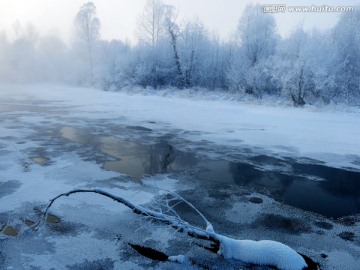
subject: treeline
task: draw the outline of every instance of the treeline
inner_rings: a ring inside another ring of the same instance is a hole
[[[11,41],[5,34],[0,35],[0,80],[7,82],[65,82],[70,84],[101,87],[106,90],[115,90],[135,85],[157,89],[172,86],[179,89],[201,87],[211,90],[218,89],[237,92],[261,98],[264,94],[288,98],[298,107],[308,103],[327,103],[331,102],[360,105],[360,6],[355,8],[355,12],[343,13],[335,27],[324,32],[314,31],[306,33],[300,25],[286,38],[282,38],[278,35],[274,18],[271,14],[262,12],[260,5],[248,5],[240,18],[236,32],[230,40],[224,42],[214,33],[210,33],[203,23],[197,19],[181,23],[177,18],[178,12],[174,7],[165,5],[158,0],[148,0],[138,23],[137,31],[138,43],[132,46],[119,40],[107,41],[100,39],[101,20],[97,18],[95,5],[90,2],[83,5],[74,19],[74,38],[72,44],[68,46],[56,36],[39,37],[34,27],[30,25],[23,27],[19,23],[14,24],[14,36]]]

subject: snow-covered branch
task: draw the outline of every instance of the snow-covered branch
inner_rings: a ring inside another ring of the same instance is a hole
[[[149,217],[166,224],[181,232],[185,232],[190,236],[195,238],[212,242],[212,246],[208,250],[214,251],[218,250],[218,254],[222,255],[226,259],[231,259],[253,264],[262,265],[273,266],[283,270],[292,270],[317,269],[317,264],[313,263],[310,264],[305,261],[304,257],[288,246],[279,242],[268,240],[257,241],[247,240],[238,240],[215,233],[211,224],[196,207],[179,195],[171,193],[172,195],[181,201],[185,202],[189,206],[196,211],[205,222],[207,227],[205,230],[190,224],[186,222],[177,215],[169,215],[161,211],[155,211],[135,204],[126,199],[98,189],[76,189],[59,195],[52,199],[46,208],[42,218],[36,226],[37,228],[44,223],[48,214],[49,210],[56,200],[63,197],[78,193],[95,193],[109,198],[128,207],[135,213],[144,216]]]
[[[204,240],[209,240],[215,244],[219,245],[219,241],[216,234],[210,231],[205,230],[189,224],[180,218],[175,216],[171,216],[163,213],[148,209],[138,205],[134,204],[128,200],[121,197],[116,196],[105,191],[100,190],[96,189],[91,190],[85,189],[76,189],[59,195],[52,199],[50,201],[43,215],[43,219],[39,221],[36,227],[38,227],[45,221],[48,214],[50,208],[56,200],[62,197],[67,196],[78,193],[95,193],[109,198],[117,202],[126,206],[131,209],[135,213],[144,216],[151,217],[168,225],[181,232],[186,232],[189,236]]]

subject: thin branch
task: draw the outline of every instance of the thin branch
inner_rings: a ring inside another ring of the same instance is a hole
[[[177,194],[167,190],[164,190],[173,196],[177,198],[185,203],[191,208],[202,218],[206,225],[206,231],[215,232],[213,228],[213,226],[199,210],[192,204],[184,198],[181,196]]]
[[[167,210],[163,213],[168,214],[166,213],[171,213],[176,216],[176,217],[180,219],[180,217],[174,209],[174,207],[178,204],[176,204],[173,206],[172,207],[169,203],[169,201],[171,201],[166,199],[165,201],[167,208]]]
[[[169,225],[180,232],[185,232],[190,236],[198,239],[212,241],[215,245],[220,246],[220,241],[217,234],[213,232],[204,230],[189,224],[179,218],[161,213],[136,205],[125,199],[121,197],[116,196],[104,191],[96,189],[76,189],[59,195],[50,200],[50,202],[46,208],[42,219],[37,223],[35,228],[38,228],[46,220],[49,210],[56,200],[62,197],[69,196],[73,194],[80,193],[93,193],[101,195],[109,198],[115,201],[128,207],[135,213],[143,216],[150,217]]]

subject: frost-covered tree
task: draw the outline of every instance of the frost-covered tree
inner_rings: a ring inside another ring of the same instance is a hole
[[[237,31],[240,39],[240,44],[243,50],[245,51],[246,57],[252,67],[275,53],[275,50],[277,38],[276,25],[275,20],[273,16],[262,12],[261,6],[259,4],[255,5],[248,5],[245,9],[243,14],[239,22]]]
[[[283,94],[290,97],[296,106],[302,106],[306,103],[304,99],[307,92],[312,88],[311,79],[312,75],[308,57],[310,56],[306,54],[306,48],[309,38],[302,28],[299,28],[286,40],[281,44],[279,52],[279,58],[276,58],[277,62],[277,68],[282,89]]]
[[[343,14],[337,24],[332,31],[332,40],[334,48],[333,51],[333,61],[331,69],[334,77],[335,84],[331,92],[336,101],[344,102],[348,104],[360,104],[360,26],[360,6],[358,6],[354,12]]]
[[[181,63],[179,52],[178,41],[180,34],[181,33],[180,28],[176,21],[177,21],[177,16],[178,14],[174,6],[166,5],[165,7],[164,5],[165,11],[165,16],[164,23],[166,31],[170,39],[170,43],[173,50],[173,59],[175,64],[176,74],[176,84],[179,88],[183,88],[186,84],[182,66]]]
[[[189,21],[181,28],[177,22],[177,10],[172,6],[163,5],[160,1],[148,1],[145,6],[144,17],[141,21],[139,32],[140,43],[132,50],[133,54],[131,64],[135,64],[135,68],[126,70],[132,70],[133,81],[143,86],[151,86],[155,88],[163,86],[172,85],[181,88],[199,86],[212,88],[224,85],[221,77],[224,72],[221,46],[219,40],[211,37],[202,22],[198,19]],[[160,33],[155,36],[154,33]]]
[[[282,90],[282,95],[292,100],[295,106],[302,106],[309,102],[314,102],[317,100],[326,100],[326,93],[333,80],[328,71],[330,67],[331,54],[329,50],[328,41],[328,35],[314,31],[310,33],[305,32],[301,26],[298,26],[288,38],[280,42],[277,54],[273,59],[274,67],[274,75],[278,81]]]
[[[224,62],[226,58],[226,54],[224,54],[225,49],[222,48],[222,44],[219,39],[215,34],[211,35],[202,22],[197,17],[195,20],[189,21],[185,24],[178,41],[179,43],[179,51],[184,80],[184,87],[191,87],[198,86],[213,89],[217,87],[224,87],[223,79],[224,73]]]
[[[145,5],[143,13],[138,23],[138,28],[137,32],[139,41],[138,45],[132,48],[130,57],[127,62],[128,66],[124,67],[125,72],[132,83],[146,87],[149,86],[156,88],[166,85],[175,85],[179,86],[179,72],[181,64],[177,46],[178,33],[176,30],[175,15],[174,17],[173,7],[167,6],[158,0],[148,0]],[[174,35],[170,35],[169,28]],[[177,54],[174,55],[175,50]]]
[[[238,92],[245,93],[246,79],[246,74],[248,70],[249,65],[250,64],[246,62],[246,58],[242,51],[239,47],[233,39],[229,44],[229,63],[225,73],[226,79],[226,85],[230,90],[234,90]]]
[[[131,80],[133,84],[139,85],[145,87],[149,86],[155,88],[161,87],[162,86],[175,85],[177,81],[177,77],[175,65],[173,58],[173,52],[171,44],[167,38],[163,38],[157,42],[156,46],[152,46],[142,43],[135,47],[131,48],[130,58],[127,61],[127,67],[124,66],[125,71],[128,75],[127,76]]]
[[[204,25],[198,20],[188,22],[185,26],[180,37],[179,42],[180,52],[182,57],[181,58],[185,87],[189,87],[197,85],[202,85],[207,78],[208,67],[209,68],[208,64],[210,53],[210,43],[207,31]]]
[[[130,74],[126,73],[127,69],[130,64],[129,60],[131,56],[130,45],[119,40],[113,40],[111,41],[105,41],[97,42],[94,52],[97,65],[95,66],[94,73],[95,79],[98,83],[98,87],[99,86],[105,90],[117,89],[128,85],[132,83],[130,79]]]
[[[227,74],[229,87],[232,88],[240,89],[250,94],[260,95],[264,92],[272,92],[272,87],[266,83],[270,81],[269,76],[271,76],[267,71],[267,62],[270,56],[275,53],[278,36],[276,30],[276,25],[274,17],[267,13],[263,13],[259,4],[255,5],[250,4],[246,7],[238,25],[237,32],[237,48],[233,48],[233,60],[230,64],[230,67]]]
[[[207,60],[206,62],[205,69],[201,72],[207,74],[207,76],[205,76],[206,80],[203,85],[205,87],[214,90],[215,88],[222,89],[226,89],[226,70],[229,65],[230,56],[229,51],[229,44],[220,40],[219,36],[214,32],[210,37],[209,43],[210,42],[205,59]]]
[[[74,22],[74,27],[76,32],[76,36],[85,43],[87,49],[87,53],[86,57],[88,62],[89,67],[90,81],[93,85],[93,78],[94,74],[93,73],[94,69],[93,56],[93,49],[95,41],[99,40],[100,34],[100,22],[96,15],[96,7],[93,2],[88,2],[81,6],[75,17]]]
[[[172,86],[180,88],[191,87],[217,88],[228,89],[261,97],[263,95],[282,95],[298,106],[308,103],[325,102],[336,102],[357,105],[360,101],[360,14],[360,7],[351,12],[342,14],[339,21],[333,29],[326,31],[305,31],[300,27],[296,28],[288,38],[279,39],[273,15],[262,12],[260,5],[248,5],[239,21],[236,33],[231,41],[221,42],[217,34],[211,34],[201,21],[196,18],[180,24],[177,20],[177,12],[174,7],[165,5],[159,0],[147,0],[140,18],[137,31],[139,43],[132,46],[120,41],[110,41],[99,40],[100,23],[96,15],[96,6],[91,2],[84,4],[78,11],[74,20],[75,40],[70,48],[54,36],[41,37],[31,24],[23,25],[17,20],[12,26],[12,32],[0,37],[0,76],[3,80],[19,82],[24,81],[62,81],[74,84],[98,86],[107,89],[116,89],[132,85],[157,88]]]
[[[88,46],[90,46],[99,38],[100,34],[100,22],[98,18],[96,16],[96,7],[93,2],[88,2],[81,6],[80,9],[76,15],[74,22],[74,24],[78,37],[86,42]]]

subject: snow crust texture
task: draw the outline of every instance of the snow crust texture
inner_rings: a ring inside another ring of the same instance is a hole
[[[237,240],[226,237],[221,237],[221,244],[219,252],[224,258],[238,260],[248,263],[263,265],[275,266],[282,270],[301,270],[307,267],[305,260],[295,251],[286,245],[275,241],[267,240],[258,241],[246,240]]]

